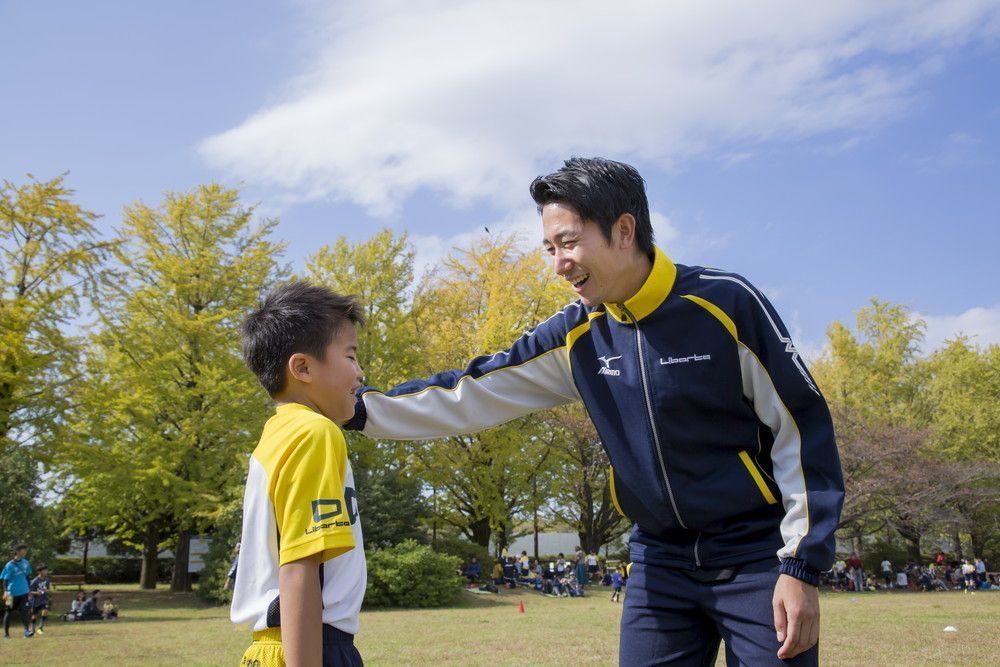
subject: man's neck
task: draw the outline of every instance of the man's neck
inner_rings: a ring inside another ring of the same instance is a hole
[[[632,298],[639,292],[651,273],[653,266],[653,261],[644,253],[634,253],[628,263],[623,269],[621,288],[619,294],[624,296],[614,302],[618,303],[623,303]]]

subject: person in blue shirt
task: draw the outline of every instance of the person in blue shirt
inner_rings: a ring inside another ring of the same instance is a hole
[[[481,566],[476,557],[473,556],[466,568],[465,574],[470,584],[476,584],[481,576]]]
[[[611,597],[611,601],[620,601],[620,597],[622,586],[622,575],[617,569],[611,573],[611,580],[613,588],[613,592]]]
[[[28,605],[29,593],[29,579],[32,573],[31,565],[26,558],[28,547],[22,543],[14,547],[13,558],[7,562],[0,574],[0,587],[2,587],[6,610],[3,623],[4,633],[4,639],[10,639],[9,630],[12,615],[16,611],[20,612],[25,637],[31,637],[33,633],[30,628],[30,609]]]

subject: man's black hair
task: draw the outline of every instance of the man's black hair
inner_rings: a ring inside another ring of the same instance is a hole
[[[23,549],[24,550],[28,549],[28,545],[21,543],[14,545],[13,550],[15,553]]]
[[[264,300],[259,308],[247,316],[241,327],[243,359],[268,393],[274,397],[286,387],[286,363],[295,352],[309,354],[322,362],[327,347],[343,325],[349,322],[363,326],[365,319],[361,306],[354,296],[341,295],[325,287],[301,281],[290,283],[274,289]]]
[[[38,565],[35,569],[39,572],[43,570],[47,570],[48,568],[47,564],[42,564]]]
[[[653,257],[653,235],[644,181],[636,169],[628,164],[602,158],[584,158],[574,157],[565,161],[564,166],[549,175],[537,177],[531,184],[529,190],[540,214],[547,203],[561,203],[571,206],[583,219],[596,222],[610,245],[612,238],[612,226],[621,214],[630,213],[636,220],[636,243],[640,250],[649,256]]]

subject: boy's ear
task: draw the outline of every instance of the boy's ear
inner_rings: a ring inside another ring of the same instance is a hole
[[[293,353],[290,357],[287,363],[287,367],[288,377],[304,383],[311,383],[312,380],[310,370],[310,357],[303,353]]]

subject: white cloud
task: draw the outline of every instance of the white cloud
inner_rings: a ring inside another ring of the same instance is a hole
[[[1000,343],[1000,304],[989,307],[975,307],[957,315],[929,315],[918,313],[913,314],[913,319],[922,319],[927,325],[923,349],[926,354],[942,347],[945,341],[953,339],[960,334],[972,337],[973,342],[983,346]]]
[[[625,0],[610,5],[604,2],[382,2],[354,1],[309,4],[314,67],[294,82],[283,99],[256,112],[240,125],[204,140],[199,148],[206,161],[242,179],[300,199],[332,198],[354,202],[377,214],[392,214],[415,190],[427,187],[457,206],[484,197],[505,205],[523,203],[528,180],[570,154],[600,154],[672,165],[696,154],[718,154],[721,161],[734,159],[729,146],[842,131],[855,132],[902,114],[917,95],[917,83],[940,65],[941,53],[971,40],[1000,33],[1000,11],[991,0],[909,0],[808,3],[777,0],[746,3],[699,0],[654,3]]]

